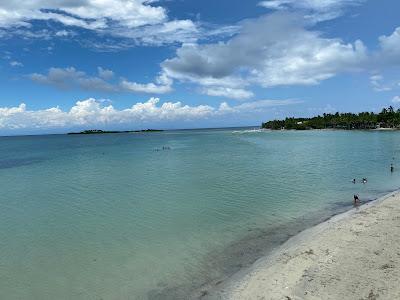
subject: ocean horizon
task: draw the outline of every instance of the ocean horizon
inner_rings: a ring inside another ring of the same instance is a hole
[[[257,130],[253,126],[246,128],[192,129],[138,134],[52,135],[0,137],[0,208],[0,246],[2,253],[0,260],[0,299],[185,299],[196,291],[212,287],[266,255],[293,235],[332,216],[353,208],[353,195],[358,194],[363,204],[399,188],[400,133],[396,132],[352,131],[274,131]],[[391,173],[389,167],[393,163],[396,170]],[[362,178],[368,178],[366,185],[361,182]]]
[[[12,137],[35,136],[47,136],[58,135],[79,134],[83,134],[84,131],[90,130],[94,130],[115,131],[106,134],[125,134],[146,133],[145,130],[153,130],[161,132],[189,131],[210,130],[219,130],[254,129],[259,129],[262,127],[259,125],[255,125],[253,126],[232,126],[210,127],[204,127],[182,128],[151,128],[129,129],[128,128],[122,129],[115,129],[93,128],[75,128],[75,129],[53,132],[45,131],[41,130],[37,132],[29,133],[28,132],[24,133],[4,134],[0,134],[0,138],[3,137]]]

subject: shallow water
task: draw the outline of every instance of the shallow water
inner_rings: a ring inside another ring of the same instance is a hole
[[[145,134],[127,134],[68,136],[0,137],[0,299],[177,299],[186,297],[191,291],[208,282],[217,281],[247,265],[297,232],[334,214],[351,208],[353,194],[358,193],[364,202],[400,187],[400,132],[327,131],[283,132],[236,130],[217,130],[176,131]],[[395,163],[395,173],[389,173],[390,162]],[[358,182],[363,176],[368,178],[368,184]],[[352,178],[357,178],[357,184],[350,183]]]

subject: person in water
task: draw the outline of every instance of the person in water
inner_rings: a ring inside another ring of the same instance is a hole
[[[392,173],[394,170],[394,168],[393,163],[391,163],[390,170]]]
[[[363,184],[367,183],[367,179],[365,178],[363,178],[362,181]]]
[[[359,196],[355,194],[354,197],[354,205],[357,205],[355,204],[360,203],[360,201]]]
[[[356,183],[356,179],[354,178],[352,181],[353,185],[354,184]]]

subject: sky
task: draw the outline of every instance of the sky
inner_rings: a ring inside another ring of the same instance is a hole
[[[290,116],[304,117],[333,112],[379,111],[385,106],[400,107],[400,2],[395,0],[136,0],[9,0],[0,2],[0,135],[58,133],[87,129],[128,130],[152,128],[167,129],[240,126],[259,126],[263,121]]]

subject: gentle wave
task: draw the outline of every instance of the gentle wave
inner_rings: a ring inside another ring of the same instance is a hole
[[[254,133],[258,133],[271,132],[271,130],[265,129],[250,129],[246,130],[240,130],[232,131],[233,134],[243,134]]]

